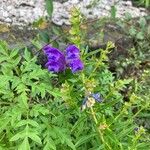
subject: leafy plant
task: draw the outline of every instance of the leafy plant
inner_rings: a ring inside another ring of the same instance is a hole
[[[53,73],[40,65],[37,61],[38,58],[31,53],[31,50],[26,48],[22,50],[14,49],[9,49],[8,45],[3,41],[0,42],[0,78],[2,82],[0,84],[0,138],[0,149],[14,149],[27,150],[34,149],[55,150],[59,149],[64,150],[87,150],[98,150],[102,149],[110,150],[114,149],[123,150],[135,150],[137,149],[146,150],[150,149],[149,139],[150,141],[149,132],[144,127],[140,126],[136,123],[136,119],[140,116],[141,112],[148,112],[149,107],[149,103],[141,93],[143,93],[143,89],[137,88],[142,83],[146,88],[148,84],[139,82],[134,78],[130,78],[122,79],[112,73],[109,69],[109,58],[108,56],[115,45],[111,42],[108,42],[105,49],[100,48],[94,51],[90,51],[88,47],[84,45],[84,35],[82,34],[82,18],[79,10],[73,9],[72,11],[71,26],[69,38],[71,43],[76,45],[80,50],[81,58],[84,64],[84,69],[77,72],[72,72],[67,67],[63,72]],[[41,50],[41,53],[43,53],[40,41],[33,40],[32,42]],[[147,77],[147,70],[143,76]],[[133,83],[134,90],[130,90]],[[79,56],[79,51],[77,55]]]

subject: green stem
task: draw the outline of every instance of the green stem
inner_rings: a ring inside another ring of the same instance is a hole
[[[91,114],[96,125],[96,129],[98,132],[100,139],[104,145],[104,148],[106,143],[106,147],[107,146],[109,150],[111,150],[111,148],[107,142],[105,140],[103,134],[99,128],[97,128],[98,121],[97,120],[95,113],[92,107],[89,109],[91,110]]]

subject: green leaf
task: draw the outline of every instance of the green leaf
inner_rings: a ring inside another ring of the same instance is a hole
[[[17,49],[13,49],[12,51],[11,49],[10,57],[12,58],[18,54],[19,50]]]
[[[75,146],[72,142],[71,138],[69,138],[63,130],[63,129],[60,128],[55,126],[56,127],[53,127],[54,130],[59,137],[61,141],[62,144],[66,143],[68,146],[74,150],[76,150]]]
[[[18,65],[21,59],[21,56],[17,57],[13,62],[13,65],[16,66]]]
[[[61,34],[61,32],[60,28],[59,28],[55,26],[54,27],[53,25],[52,30],[54,33],[54,34],[59,35]]]
[[[52,44],[53,47],[59,48],[59,42],[55,41],[53,41]]]
[[[51,140],[53,139],[48,136],[46,136],[46,139],[45,137],[44,142],[47,144],[45,145],[43,150],[48,150],[49,149],[56,150],[56,146],[53,140]]]
[[[44,32],[39,32],[39,35],[42,41],[46,42],[44,43],[49,43],[50,38],[49,37],[48,33]]]
[[[31,43],[38,49],[41,49],[42,47],[42,45],[40,41],[35,39],[33,39],[32,41],[31,39]]]
[[[138,32],[136,36],[137,39],[142,40],[144,39],[144,33],[142,32]]]
[[[0,53],[6,56],[8,56],[8,53],[5,45],[0,45]],[[1,43],[0,42],[0,44],[1,44]]]
[[[53,91],[51,90],[46,91],[48,92],[55,97],[61,97],[63,95],[60,93],[61,92],[57,90],[59,89],[53,89]]]
[[[80,124],[81,122],[85,122],[83,121],[88,117],[84,116],[81,116],[78,120],[74,125],[71,130],[71,132],[74,132]]]
[[[68,146],[74,150],[76,150],[75,146],[72,142],[71,139],[67,138],[66,137],[65,141]]]
[[[35,133],[34,132],[30,132],[28,136],[30,138],[34,141],[40,144],[42,144],[40,137]]]
[[[1,63],[9,58],[6,56],[1,56],[0,59],[0,63]]]
[[[116,14],[117,10],[115,6],[113,6],[115,5],[111,6],[111,16],[114,20],[116,18]]]
[[[16,127],[20,127],[26,125],[28,123],[27,120],[23,120],[19,121],[16,125]]]
[[[29,145],[28,137],[25,137],[25,138],[22,143],[19,147],[18,150],[30,150],[30,143]]]
[[[39,125],[36,121],[29,119],[28,118],[27,123],[34,127],[39,127]]]
[[[118,139],[124,138],[125,136],[134,131],[135,126],[130,126],[132,127],[124,128],[125,129],[121,131],[117,136]]]
[[[50,17],[52,16],[53,8],[53,0],[46,0],[46,8],[47,12]]]
[[[29,119],[27,120],[23,120],[19,121],[16,125],[16,127],[20,127],[25,125],[28,124],[29,124],[34,127],[39,127],[39,125],[36,121]]]
[[[30,114],[33,118],[33,116],[36,117],[42,114],[43,115],[45,115],[49,114],[49,110],[45,107],[41,106],[43,105],[37,104],[36,105],[35,104],[30,112]]]
[[[27,93],[26,92],[22,92],[20,96],[18,97],[20,97],[20,101],[18,102],[21,102],[21,106],[23,104],[27,109],[28,107],[28,100]]]
[[[79,139],[76,143],[75,146],[76,148],[82,145],[83,144],[84,144],[90,140],[92,138],[96,136],[96,134],[90,134],[92,135],[87,135],[83,136],[80,138]]]
[[[95,50],[86,54],[86,57],[92,56],[102,51],[102,49],[97,49],[99,50]]]
[[[26,49],[28,48],[25,48],[24,55],[24,57],[26,61],[30,61],[31,59],[31,53]]]
[[[142,29],[144,29],[145,28],[147,23],[145,18],[143,17],[141,17],[139,21],[139,23]]]
[[[131,26],[131,29],[130,27],[129,32],[131,36],[135,36],[137,32],[137,31],[134,26]]]
[[[0,133],[5,129],[7,129],[7,126],[10,121],[10,119],[8,118],[2,118],[1,116],[0,123]]]
[[[10,141],[16,141],[25,137],[25,133],[21,132],[18,133],[11,138]]]

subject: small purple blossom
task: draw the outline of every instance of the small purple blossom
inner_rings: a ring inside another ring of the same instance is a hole
[[[65,62],[65,58],[64,55],[59,49],[51,47],[50,45],[46,45],[43,49],[49,60],[50,60],[50,59],[54,61],[58,61],[59,59],[63,59]]]
[[[48,69],[48,70],[52,72],[56,72],[57,73],[65,70],[65,65],[59,62],[49,60],[45,65]]]
[[[89,95],[90,96],[85,97],[82,103],[81,110],[83,110],[87,108],[92,107],[94,106],[95,102],[99,102],[99,103],[103,102],[103,101],[100,94],[98,93],[93,93]]]
[[[80,59],[80,50],[74,45],[69,45],[66,49],[66,59],[67,65],[71,68],[72,72],[73,73],[77,72],[81,70],[83,70],[84,66],[82,61]]]
[[[72,59],[69,63],[69,65],[73,73],[77,72],[83,69],[84,67],[84,66],[81,60],[79,59]]]
[[[46,55],[47,55],[48,61],[45,66],[47,67],[49,71],[55,72],[57,73],[65,70],[66,68],[66,63],[64,54],[58,49],[56,48],[51,47],[50,45],[46,45],[43,49]]]
[[[80,50],[74,45],[69,45],[66,49],[66,59],[75,59],[80,58]]]
[[[92,93],[90,96],[94,98],[97,102],[102,102],[103,101],[101,97],[100,93]]]

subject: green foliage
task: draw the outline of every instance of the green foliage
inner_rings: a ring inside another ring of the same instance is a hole
[[[70,40],[70,41],[79,47],[81,46],[82,42],[82,37],[81,26],[80,28],[82,21],[82,19],[80,11],[76,8],[74,8],[76,7],[72,8],[71,15],[72,17],[70,18],[71,28],[69,32],[71,37]]]
[[[114,4],[112,7],[111,5],[111,16],[114,20],[116,18],[116,14],[117,10]]]
[[[107,63],[108,59],[107,55],[113,46],[113,43],[108,43],[106,50],[100,49],[101,55],[96,60],[93,52],[85,52],[83,56],[85,67],[84,71],[79,74],[68,76],[60,88],[62,93],[59,93],[57,88],[52,83],[53,79],[58,77],[57,76],[48,72],[40,66],[36,64],[36,57],[32,56],[28,49],[24,49],[23,57],[19,56],[20,52],[16,49],[10,50],[5,42],[1,42],[1,60],[0,77],[1,79],[0,90],[1,99],[0,103],[1,107],[0,124],[1,128],[0,132],[1,136],[1,140],[0,144],[2,149],[8,148],[17,149],[52,149],[54,150],[59,149],[74,149],[72,150],[81,149],[128,149],[131,147],[138,147],[139,140],[144,134],[138,134],[138,138],[134,131],[136,125],[134,122],[134,113],[132,113],[132,109],[139,103],[135,100],[136,96],[132,95],[130,101],[125,103],[123,101],[123,97],[121,92],[132,80],[115,80],[112,74],[108,69]],[[92,108],[87,109],[81,113],[80,107],[83,99],[88,92],[100,92],[104,102],[101,104],[97,104]]]
[[[133,2],[139,6],[145,6],[146,8],[150,7],[150,0],[134,0]]]
[[[72,9],[72,16],[70,20],[72,24],[69,37],[71,43],[75,44],[80,48],[82,61],[84,62],[84,70],[75,74],[73,74],[68,70],[62,73],[56,74],[49,72],[37,63],[37,57],[32,54],[29,49],[25,48],[22,51],[16,48],[11,50],[4,41],[0,41],[0,81],[0,108],[0,149],[39,150],[55,150],[59,149],[64,150],[150,150],[150,143],[149,145],[150,138],[148,128],[140,127],[137,121],[142,115],[149,116],[149,83],[149,70],[145,69],[140,77],[142,79],[132,77],[132,76],[120,79],[120,76],[115,76],[109,69],[109,56],[112,50],[115,46],[112,42],[108,42],[105,49],[100,48],[94,51],[90,51],[83,43],[84,37],[82,33],[82,20],[79,9]],[[100,93],[102,101],[101,103],[96,102],[93,106],[81,110],[81,107],[85,98],[92,93]],[[144,42],[146,30],[145,31],[146,22],[143,17],[139,22],[142,34],[138,34],[133,28],[128,34],[139,42]],[[143,57],[139,56],[139,51],[132,50],[130,51],[133,55],[132,60],[134,62],[140,57],[143,61],[146,56],[143,52]],[[42,45],[38,38],[32,42],[37,48],[41,49]],[[49,38],[45,35],[40,35],[43,37],[42,41],[49,42]],[[60,35],[57,29],[53,28],[54,33]],[[144,40],[142,37],[144,32]],[[126,61],[130,63],[132,61]]]
[[[142,75],[143,70],[146,69],[149,63],[150,51],[150,35],[148,26],[148,22],[149,20],[143,17],[142,17],[138,20],[136,22],[127,17],[126,20],[120,21],[120,19],[117,23],[122,29],[124,33],[130,40],[129,44],[131,44],[131,46],[127,49],[125,49],[125,50],[127,54],[128,58],[123,58],[123,56],[118,57],[116,61],[115,62],[118,74],[119,77],[121,75],[119,74],[124,74],[124,76],[134,76],[136,73],[139,77],[141,73]],[[127,72],[125,72],[122,70],[127,70]],[[132,73],[131,71],[132,69]]]

